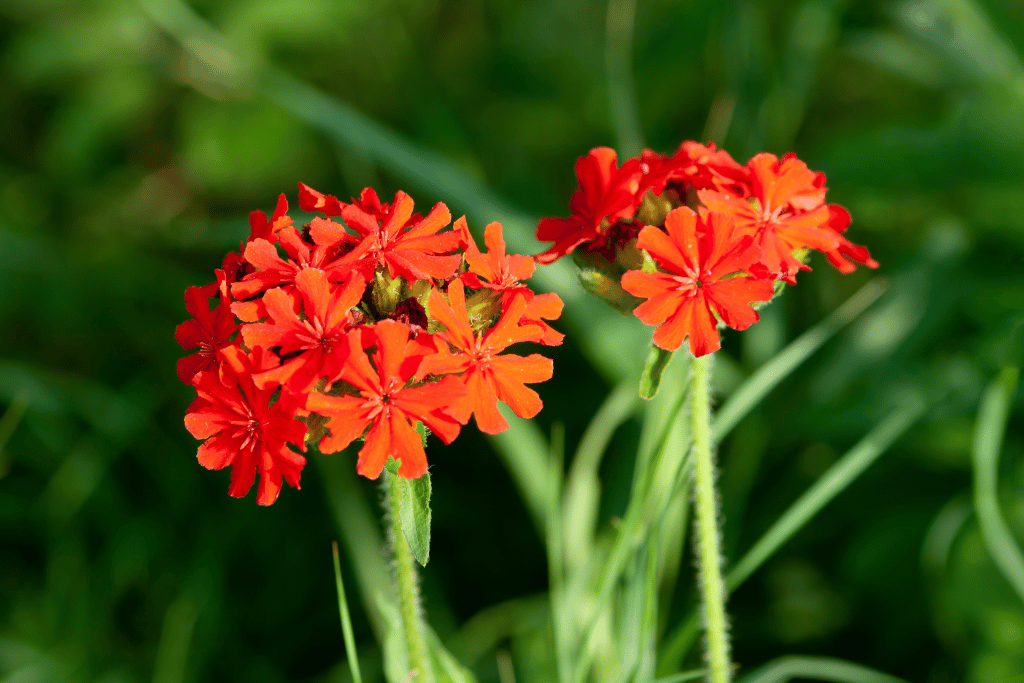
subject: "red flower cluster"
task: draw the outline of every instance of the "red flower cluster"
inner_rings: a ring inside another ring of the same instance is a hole
[[[757,154],[743,167],[724,151],[687,140],[671,157],[648,150],[618,166],[615,151],[598,147],[576,162],[578,188],[570,200],[570,218],[542,218],[537,227],[537,239],[555,243],[535,259],[546,264],[575,251],[585,261],[604,260],[603,270],[612,273],[625,293],[648,300],[634,308],[634,314],[648,325],[657,325],[653,343],[666,350],[676,350],[687,337],[692,354],[700,356],[719,349],[718,321],[739,331],[759,320],[750,303],[770,300],[777,280],[794,285],[797,271],[810,269],[798,256],[804,249],[823,251],[831,263],[843,273],[853,272],[856,262],[874,268],[878,266],[864,247],[853,244],[843,236],[851,217],[843,207],[825,203],[825,174],[811,171],[791,153],[779,159],[770,153]]]
[[[300,229],[293,226],[284,194],[270,219],[260,210],[250,214],[250,238],[226,257],[214,283],[185,291],[186,309],[194,317],[178,326],[175,337],[183,347],[199,351],[178,361],[178,378],[194,386],[198,395],[187,411],[184,424],[196,439],[206,439],[197,452],[201,464],[213,470],[232,465],[230,496],[244,497],[260,473],[258,503],[273,504],[285,480],[298,489],[307,441],[318,440],[322,451],[335,452],[364,436],[356,471],[372,479],[379,476],[389,456],[400,462],[399,475],[414,479],[426,472],[427,462],[418,422],[449,444],[474,414],[480,430],[496,434],[509,426],[496,407],[501,399],[520,417],[531,418],[543,407],[539,396],[525,385],[550,379],[553,363],[544,356],[503,353],[510,345],[528,341],[557,346],[563,337],[547,323],[561,315],[562,301],[554,294],[535,294],[524,283],[535,270],[531,257],[507,254],[500,224],[487,225],[482,253],[461,217],[449,231],[450,212],[439,202],[426,217],[413,213],[413,199],[400,191],[392,203],[382,203],[370,187],[349,204],[300,184],[299,203],[304,211],[322,214]]]

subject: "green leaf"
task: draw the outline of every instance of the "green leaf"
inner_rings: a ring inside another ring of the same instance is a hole
[[[682,672],[672,675],[655,679],[654,683],[684,683],[688,681],[696,680],[704,677],[707,672],[703,669],[695,670]]]
[[[785,656],[762,666],[741,679],[738,683],[784,683],[794,678],[808,679],[841,683],[907,683],[904,680],[858,664],[839,659],[827,657],[793,656]]]
[[[427,564],[429,557],[431,514],[430,504],[431,488],[430,474],[428,472],[418,478],[411,480],[399,476],[399,486],[402,492],[402,498],[400,504],[400,517],[403,533],[416,560],[423,566]]]
[[[976,425],[973,448],[974,484],[974,502],[984,543],[992,560],[1020,597],[1024,601],[1024,556],[1015,541],[1000,511],[998,500],[998,471],[999,455],[1012,400],[1016,392],[1019,372],[1017,368],[1008,367],[990,384],[982,400]]]
[[[428,627],[426,632],[431,659],[438,683],[476,683],[476,679],[471,672],[446,649],[432,629]]]
[[[728,399],[714,415],[712,440],[717,443],[773,389],[827,341],[880,297],[887,290],[883,280],[876,278],[865,285],[825,319],[804,333],[751,375]]]
[[[334,541],[332,546],[335,577],[340,616],[347,659],[354,683],[363,683],[357,657],[353,632],[346,596],[341,573],[338,542]]]
[[[667,351],[655,345],[651,345],[641,377],[639,391],[640,397],[647,400],[653,399],[658,392],[663,375],[674,353],[673,351]]]
[[[355,586],[378,642],[383,647],[388,637],[389,614],[398,610],[392,602],[388,568],[381,550],[384,544],[379,519],[365,498],[351,463],[355,458],[356,448],[351,446],[345,453],[347,459],[336,454],[324,455],[312,448],[312,459],[319,469],[338,532],[355,575]]]
[[[495,449],[509,472],[523,499],[539,534],[542,539],[547,532],[549,459],[550,448],[546,438],[534,421],[517,417],[505,404],[499,402],[499,409],[509,424],[509,429],[495,435],[486,435],[487,439]]]

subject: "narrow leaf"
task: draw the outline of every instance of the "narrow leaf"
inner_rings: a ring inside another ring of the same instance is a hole
[[[581,437],[566,480],[564,498],[564,537],[574,541],[565,547],[565,561],[568,569],[575,570],[583,566],[591,559],[600,500],[601,487],[599,472],[601,460],[615,432],[637,409],[640,403],[634,390],[634,380],[628,379],[622,381],[607,397],[594,415]]]
[[[513,479],[523,499],[541,538],[543,538],[547,528],[549,458],[550,448],[546,438],[534,421],[517,417],[503,404],[499,404],[499,408],[510,425],[504,432],[494,435],[486,435],[488,440],[496,450]]]
[[[752,374],[725,402],[715,415],[712,430],[713,443],[718,443],[744,417],[772,390],[827,341],[880,297],[886,291],[884,281],[876,279],[869,282],[826,318],[804,333]]]
[[[832,466],[803,494],[782,515],[728,573],[726,579],[727,589],[730,593],[741,585],[811,519],[855,480],[911,426],[923,415],[926,405],[920,398],[915,397],[906,401],[873,429],[857,444]],[[676,668],[696,638],[699,622],[697,612],[693,611],[688,618],[678,626],[666,640],[659,669]]]
[[[704,677],[707,672],[703,669],[695,670],[682,672],[675,674],[655,679],[654,683],[684,683],[688,681],[696,680]]]
[[[356,653],[353,631],[343,583],[341,572],[338,542],[332,542],[333,559],[340,616],[347,659],[354,683],[363,683]]]
[[[446,649],[432,629],[427,626],[426,633],[431,658],[437,679],[437,683],[476,683],[476,679],[471,672]]]
[[[0,420],[0,479],[8,473],[10,465],[10,456],[5,453],[6,444],[14,433],[28,406],[28,393],[23,390],[10,404]]]
[[[647,358],[641,377],[639,391],[640,397],[647,400],[653,399],[657,393],[664,373],[672,357],[674,352],[662,349],[656,345],[652,345]]]
[[[858,664],[839,659],[827,657],[795,656],[785,656],[761,667],[740,679],[739,683],[784,683],[796,678],[843,683],[907,683],[904,680]]]
[[[312,448],[312,460],[318,466],[340,538],[355,575],[355,585],[378,642],[383,647],[387,638],[389,613],[398,611],[392,602],[387,565],[380,549],[384,544],[379,519],[364,496],[352,463],[355,459],[357,447],[351,447],[342,454],[324,455]]]
[[[1000,510],[998,500],[998,472],[999,456],[1012,400],[1016,392],[1019,372],[1017,368],[1004,368],[998,377],[990,384],[983,397],[977,421],[973,446],[974,490],[974,504],[985,545],[992,560],[1020,597],[1024,601],[1024,558],[1010,531]]]
[[[398,478],[402,493],[400,516],[403,533],[415,558],[424,567],[429,560],[431,513],[430,505],[431,489],[430,473],[428,472],[418,478],[411,480],[403,478]]]

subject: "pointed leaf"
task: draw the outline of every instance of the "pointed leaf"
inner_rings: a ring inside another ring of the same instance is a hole
[[[973,450],[974,480],[974,502],[983,539],[992,560],[1020,597],[1024,601],[1024,557],[1011,532],[1000,509],[998,499],[998,478],[999,456],[1013,399],[1017,392],[1018,368],[1006,367],[989,386],[981,402],[975,430]]]
[[[418,478],[412,480],[400,478],[399,482],[402,492],[401,509],[400,516],[403,533],[416,560],[423,566],[427,564],[429,557],[431,514],[430,504],[431,488],[430,474],[428,472]]]
[[[838,683],[906,683],[904,680],[855,663],[830,657],[796,656],[783,656],[759,668],[741,679],[741,683],[782,683],[795,678],[831,681]]]
[[[639,391],[640,397],[647,400],[653,399],[657,394],[664,372],[668,365],[674,352],[665,350],[657,346],[652,345],[647,358],[641,377]]]

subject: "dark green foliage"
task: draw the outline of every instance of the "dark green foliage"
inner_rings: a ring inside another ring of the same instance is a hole
[[[372,184],[385,198],[404,188],[423,210],[442,200],[479,231],[488,220],[503,220],[510,246],[535,254],[532,229],[538,215],[567,215],[574,159],[595,145],[631,145],[628,106],[611,106],[608,93],[629,92],[606,77],[606,4],[585,1],[192,2],[192,16],[175,0],[12,0],[0,6],[0,410],[0,511],[0,679],[124,683],[348,681],[328,547],[339,537],[361,668],[367,681],[383,680],[382,625],[372,598],[386,574],[379,541],[377,488],[354,475],[355,455],[311,456],[299,492],[288,488],[270,509],[227,497],[228,473],[203,471],[181,420],[192,393],[175,378],[174,326],[184,319],[183,289],[210,281],[223,255],[243,238],[250,209],[270,210],[282,190],[294,202],[298,180],[345,198]],[[651,147],[668,152],[682,139],[712,137],[736,157],[792,150],[829,177],[830,197],[853,214],[850,239],[870,246],[888,283],[884,295],[772,390],[720,443],[719,463],[727,557],[735,563],[811,485],[884,417],[922,395],[929,407],[923,419],[793,536],[730,598],[735,657],[747,673],[786,654],[842,658],[913,681],[990,683],[1024,672],[1024,604],[992,560],[972,509],[971,449],[979,398],[1002,366],[1021,364],[1024,287],[1024,66],[1024,14],[1017,3],[996,0],[651,2],[638,4],[631,54],[639,125]],[[484,683],[499,681],[498,651],[525,682],[555,680],[543,530],[546,501],[526,494],[550,474],[527,463],[511,475],[493,445],[470,428],[449,448],[429,438],[434,510],[432,562],[422,573],[425,612],[439,640]],[[557,268],[536,277],[566,299],[566,345],[555,352],[555,378],[538,389],[547,404],[535,423],[543,435],[564,423],[565,453],[572,454],[605,394],[626,377],[634,391],[651,333],[635,319],[608,313]],[[864,286],[872,274],[840,275],[814,254],[811,266],[745,333],[725,332],[713,379],[722,404],[741,381]],[[640,422],[622,417],[601,456],[583,478],[605,551],[629,492]],[[998,502],[1013,538],[1024,539],[1024,465],[1018,395],[999,457]],[[683,544],[662,570],[659,632],[672,632],[693,610],[693,565]],[[701,666],[693,651],[680,671]],[[293,79],[317,89],[309,99]]]

